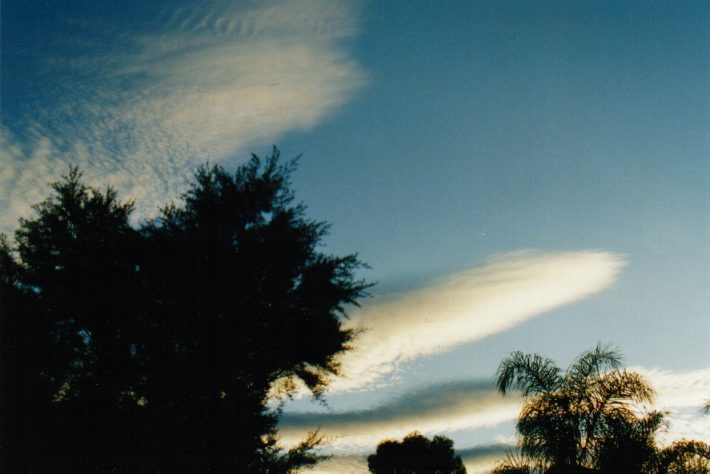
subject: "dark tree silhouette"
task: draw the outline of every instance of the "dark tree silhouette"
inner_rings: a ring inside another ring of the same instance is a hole
[[[376,452],[368,457],[368,465],[369,471],[375,474],[465,474],[466,470],[460,457],[455,455],[453,448],[453,440],[440,436],[434,436],[431,440],[414,431],[405,437],[401,442],[390,440],[383,441],[378,446]]]
[[[2,302],[2,329],[6,342],[7,353],[3,355],[3,365],[9,373],[3,374],[3,383],[17,398],[3,400],[3,419],[11,420],[3,432],[3,453],[10,463],[18,462],[30,470],[60,470],[67,462],[82,460],[84,466],[96,469],[103,459],[114,459],[121,450],[122,433],[111,433],[121,426],[110,421],[123,418],[126,394],[138,378],[131,346],[137,335],[136,318],[133,302],[136,285],[136,239],[139,234],[128,225],[132,204],[118,202],[114,191],[103,192],[81,184],[78,170],[73,168],[63,180],[53,185],[53,195],[34,207],[36,218],[21,221],[13,248],[8,243],[4,248],[3,285],[12,296],[8,304]],[[86,449],[84,436],[89,434],[95,449]]]
[[[502,362],[498,370],[498,390],[504,394],[513,387],[521,390],[525,402],[517,422],[520,452],[499,463],[495,473],[582,473],[586,472],[629,473],[697,472],[692,470],[668,470],[673,461],[687,468],[690,462],[701,463],[704,443],[677,444],[672,451],[659,450],[655,441],[655,433],[663,424],[664,412],[651,411],[639,416],[634,409],[637,404],[652,401],[654,392],[647,381],[638,374],[621,369],[621,355],[609,346],[598,345],[595,349],[584,353],[564,372],[551,360],[535,354],[513,353]]]
[[[184,452],[175,461],[179,466],[194,462],[219,468],[238,465],[253,472],[274,440],[263,436],[274,434],[275,416],[266,412],[264,404],[269,389],[277,379],[299,379],[319,396],[329,375],[338,372],[334,356],[346,349],[352,335],[340,326],[345,304],[355,303],[368,285],[353,278],[353,270],[360,264],[355,256],[331,257],[316,250],[328,226],[305,219],[303,205],[294,204],[288,180],[296,162],[280,165],[277,151],[263,164],[255,157],[232,176],[219,167],[202,168],[180,206],[165,207],[159,219],[142,228],[149,249],[142,266],[152,313],[140,350],[145,352],[145,371],[151,383],[142,387],[141,394],[150,402],[165,408],[150,422],[162,432],[169,432],[198,452]],[[202,445],[188,442],[198,429]]]
[[[653,470],[649,472],[658,473],[689,474],[707,474],[710,470],[710,445],[699,441],[689,440],[680,440],[661,450],[657,455],[652,466]]]
[[[655,434],[662,425],[664,420],[664,414],[659,412],[651,412],[642,417],[620,416],[614,412],[605,418],[598,442],[598,447],[594,461],[594,466],[603,473],[636,473],[647,472],[657,453]]]
[[[46,400],[41,400],[41,394],[51,391],[46,378],[40,376],[43,361],[47,360],[49,353],[49,345],[41,330],[35,325],[29,324],[32,300],[20,289],[20,267],[13,257],[10,245],[4,236],[0,235],[0,413],[0,470],[9,466],[27,465],[28,446],[32,441],[31,433],[35,428],[36,415],[46,404]]]
[[[334,258],[318,251],[328,226],[305,218],[305,207],[295,203],[288,179],[296,162],[280,163],[277,150],[264,162],[255,156],[231,175],[219,166],[201,168],[187,193],[178,203],[164,208],[158,218],[136,229],[128,223],[133,204],[119,202],[113,190],[100,191],[83,184],[76,169],[53,186],[54,194],[35,207],[35,217],[20,222],[14,245],[2,240],[2,286],[3,390],[3,420],[2,459],[21,472],[286,472],[319,460],[313,449],[321,440],[315,433],[286,454],[279,449],[275,426],[279,409],[267,406],[270,391],[279,386],[287,396],[299,381],[320,397],[330,376],[338,371],[336,356],[347,348],[352,335],[341,327],[346,308],[363,296],[368,284],[353,277],[360,263],[354,255]]]

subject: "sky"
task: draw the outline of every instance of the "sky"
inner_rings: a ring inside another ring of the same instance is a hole
[[[196,167],[208,160],[233,170],[253,153],[266,156],[276,144],[286,158],[302,155],[293,183],[297,198],[307,204],[309,217],[332,223],[325,250],[334,254],[356,253],[371,266],[360,275],[377,284],[360,308],[351,308],[347,326],[362,331],[352,352],[343,356],[344,377],[332,381],[325,406],[300,396],[287,404],[279,427],[284,445],[319,426],[334,457],[313,472],[366,472],[365,458],[384,437],[400,438],[413,430],[452,437],[470,472],[486,472],[515,440],[514,422],[521,400],[494,392],[493,377],[500,361],[512,351],[537,352],[554,358],[563,368],[598,342],[613,343],[624,353],[626,366],[645,375],[657,390],[657,407],[668,410],[670,425],[660,436],[665,443],[684,436],[710,442],[710,420],[699,412],[710,391],[710,4],[703,1],[398,1],[376,2],[316,1],[28,1],[2,1],[0,112],[0,229],[8,234],[48,192],[47,184],[76,164],[92,184],[112,187],[137,201],[136,224],[181,193]]]

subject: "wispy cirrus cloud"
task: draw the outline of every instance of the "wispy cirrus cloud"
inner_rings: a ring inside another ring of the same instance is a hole
[[[348,101],[365,80],[365,73],[349,56],[343,41],[357,32],[357,9],[347,2],[308,0],[258,3],[214,1],[194,2],[166,7],[147,24],[110,24],[100,17],[65,18],[64,30],[72,40],[59,54],[40,57],[33,67],[41,94],[27,100],[27,112],[20,116],[4,117],[0,141],[3,166],[0,175],[0,206],[4,211],[1,226],[6,230],[14,226],[18,216],[28,213],[30,204],[47,195],[46,183],[57,178],[71,163],[80,165],[89,181],[115,186],[124,197],[137,199],[138,217],[146,216],[183,189],[197,163],[221,161],[258,144],[270,144],[287,131],[308,129]],[[103,26],[109,33],[96,32]]]
[[[445,351],[461,344],[473,342],[510,328],[552,309],[583,299],[608,287],[613,283],[624,264],[623,258],[616,254],[600,251],[550,253],[518,252],[502,256],[481,267],[451,276],[425,288],[398,295],[378,298],[352,313],[347,326],[360,333],[353,346],[341,359],[343,376],[333,380],[330,390],[335,393],[373,387],[400,364],[417,358]]]
[[[443,383],[422,388],[400,396],[372,408],[338,413],[285,413],[279,421],[279,434],[286,445],[296,444],[306,433],[318,429],[327,439],[327,449],[337,452],[349,452],[373,448],[385,438],[401,438],[413,431],[431,434],[491,426],[514,419],[519,410],[519,398],[512,396],[503,397],[496,391],[492,381],[469,380]]]
[[[640,373],[646,377],[656,392],[655,408],[667,412],[668,428],[660,433],[659,440],[662,444],[668,444],[675,440],[683,438],[701,440],[710,444],[710,415],[703,415],[702,408],[710,398],[710,367],[701,369],[681,371],[670,371],[637,367],[629,369]]]

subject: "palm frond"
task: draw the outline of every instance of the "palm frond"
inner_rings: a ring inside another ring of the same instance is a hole
[[[636,471],[656,453],[655,434],[664,422],[664,412],[643,412],[643,404],[653,402],[654,391],[646,379],[639,374],[621,369],[622,357],[613,346],[598,344],[595,348],[580,355],[565,373],[552,360],[535,354],[511,353],[500,365],[497,372],[497,389],[504,394],[511,389],[520,389],[525,399],[516,427],[520,438],[519,447],[521,456],[527,461],[533,460],[551,466],[577,466],[581,468],[592,469],[603,464],[607,467],[617,465]],[[508,462],[500,467],[515,468],[516,464]]]
[[[570,407],[572,400],[563,393],[557,392],[538,395],[523,407],[516,426],[521,438],[521,453],[531,459],[543,460],[550,463],[559,461],[570,462],[574,460],[580,440],[579,439],[578,418]]]
[[[595,349],[582,353],[568,369],[566,375],[566,379],[567,383],[575,387],[585,386],[590,378],[597,377],[609,371],[617,370],[621,367],[622,361],[622,355],[610,344],[604,344],[598,343]]]
[[[502,361],[497,371],[497,390],[504,395],[508,390],[516,388],[522,390],[523,396],[527,397],[532,394],[550,392],[558,388],[562,380],[560,374],[561,370],[551,359],[535,354],[527,354],[517,351]]]
[[[506,457],[502,460],[498,461],[493,471],[493,474],[543,474],[548,466],[546,463],[536,461],[536,460],[525,455],[519,451],[507,450]]]
[[[660,452],[654,466],[654,472],[665,473],[672,473],[705,474],[710,471],[710,445],[701,441],[687,440],[680,440],[675,442]]]
[[[637,373],[624,370],[605,373],[597,378],[594,384],[595,401],[603,406],[620,407],[628,406],[629,402],[642,403],[649,403],[653,402],[655,396],[655,392],[647,380],[641,375]]]

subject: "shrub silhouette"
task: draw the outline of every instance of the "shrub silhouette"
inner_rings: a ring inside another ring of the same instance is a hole
[[[406,436],[401,442],[390,440],[383,441],[378,446],[376,452],[368,457],[368,467],[370,472],[378,474],[465,474],[466,470],[462,463],[461,458],[454,454],[452,439],[440,436],[434,436],[431,440],[414,431]]]

